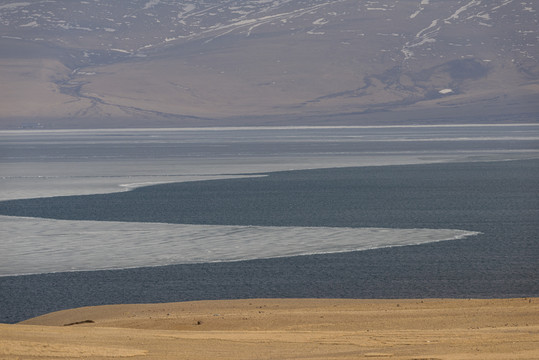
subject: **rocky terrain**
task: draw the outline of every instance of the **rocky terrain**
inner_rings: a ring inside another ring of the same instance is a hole
[[[14,1],[0,0],[0,128],[42,127],[46,128],[188,126],[295,124],[376,124],[474,122],[535,122],[539,116],[538,3],[530,0],[241,0],[208,0],[186,1],[160,0]]]

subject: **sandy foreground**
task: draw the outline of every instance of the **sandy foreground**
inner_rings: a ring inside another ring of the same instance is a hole
[[[456,359],[539,359],[539,298],[493,300],[446,300],[438,299],[412,300],[258,299],[254,300],[208,301],[139,305],[119,305],[82,308],[52,313],[14,325],[0,324],[0,359],[107,359],[112,358],[155,359],[329,359],[405,359],[409,360]]]

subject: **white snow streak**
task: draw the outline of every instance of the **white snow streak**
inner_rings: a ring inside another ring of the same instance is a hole
[[[472,7],[477,6],[481,4],[481,1],[477,0],[472,0],[467,4],[461,7],[457,10],[449,17],[444,20],[444,21],[449,22],[450,20],[454,20],[458,19],[460,14],[465,11]]]
[[[412,58],[414,54],[411,48],[417,47],[423,45],[427,43],[432,43],[436,41],[434,37],[437,35],[440,29],[440,26],[438,26],[438,19],[433,20],[429,26],[419,31],[415,36],[414,40],[406,43],[401,51],[404,55],[406,60]]]
[[[27,6],[32,4],[28,2],[17,2],[19,3],[14,3],[2,5],[0,5],[0,10],[7,9],[14,9],[18,7],[22,7]]]
[[[148,1],[144,6],[143,9],[146,10],[151,8],[160,3],[160,0],[152,0]]]

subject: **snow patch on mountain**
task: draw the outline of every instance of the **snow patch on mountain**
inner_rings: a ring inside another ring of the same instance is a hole
[[[405,57],[405,60],[411,59],[414,55],[414,52],[410,49],[421,46],[427,43],[431,43],[436,42],[435,38],[440,30],[441,26],[438,26],[439,19],[434,19],[429,26],[419,31],[415,36],[413,40],[406,43],[401,50]]]
[[[15,9],[19,7],[22,7],[30,5],[32,3],[26,2],[17,2],[15,3],[0,5],[0,10],[9,9]]]
[[[160,0],[150,0],[144,5],[143,9],[146,10],[152,8],[160,3]]]
[[[466,11],[472,7],[477,6],[481,4],[481,0],[473,0],[456,10],[452,15],[445,19],[444,18],[444,22],[450,23],[452,21],[450,20],[454,20],[458,19],[461,13]]]

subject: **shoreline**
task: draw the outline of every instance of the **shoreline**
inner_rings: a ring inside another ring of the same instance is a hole
[[[131,357],[146,359],[175,359],[180,358],[196,360],[218,359],[355,359],[370,358],[413,359],[536,359],[539,355],[537,336],[539,329],[539,298],[515,298],[511,299],[386,299],[364,300],[342,299],[254,299],[98,306],[59,311],[11,325],[0,324],[0,354],[3,359],[32,358],[43,359],[53,356],[57,358],[105,359]]]

